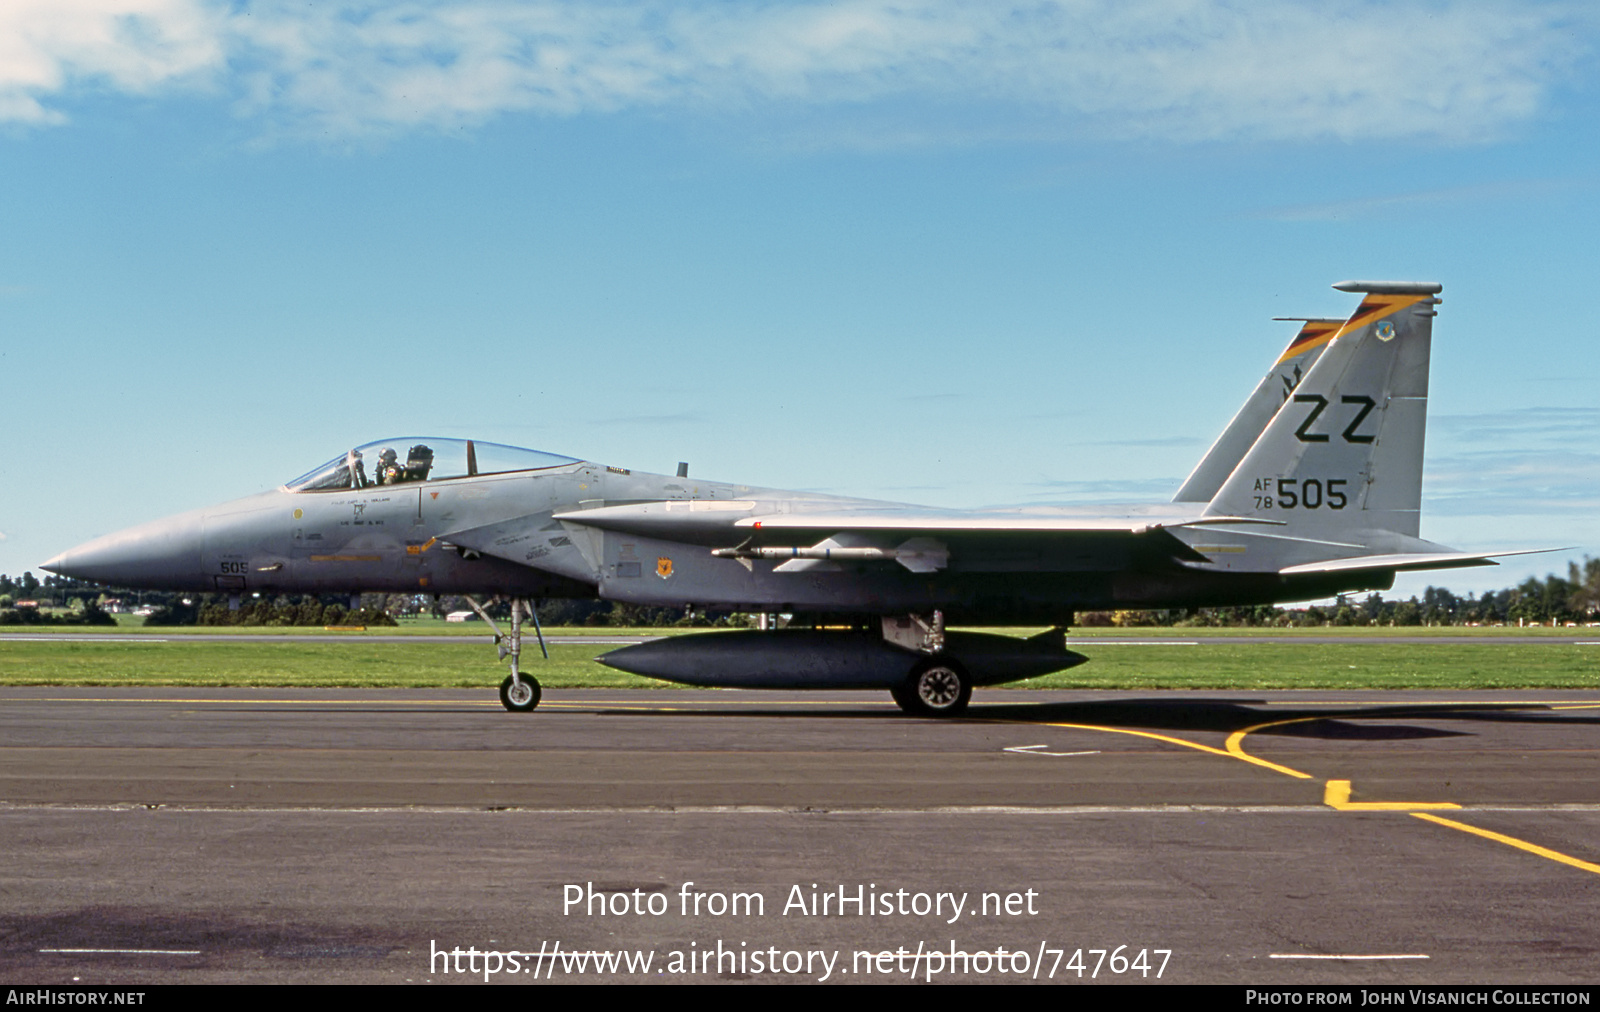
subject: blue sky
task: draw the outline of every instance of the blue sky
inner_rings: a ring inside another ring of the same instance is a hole
[[[279,484],[358,442],[408,433],[475,437],[663,472],[685,459],[701,477],[953,505],[1168,499],[1291,334],[1274,316],[1346,315],[1355,299],[1328,286],[1351,276],[1440,281],[1446,288],[1436,331],[1423,535],[1464,549],[1575,546],[1574,552],[1401,582],[1396,591],[1494,589],[1600,551],[1600,372],[1594,279],[1600,277],[1596,19],[1584,4],[1408,2],[888,3],[214,3],[203,0],[14,0],[0,9],[0,373],[12,435],[0,464],[0,571],[16,574],[95,534]]]

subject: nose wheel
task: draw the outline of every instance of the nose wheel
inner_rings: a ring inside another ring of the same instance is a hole
[[[525,674],[518,676],[507,676],[500,686],[500,699],[506,709],[513,712],[526,712],[534,710],[539,704],[541,697],[541,687],[535,678]]]

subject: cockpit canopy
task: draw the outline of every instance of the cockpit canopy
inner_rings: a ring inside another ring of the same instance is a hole
[[[578,463],[574,458],[493,443],[448,438],[404,437],[367,443],[350,450],[284,486],[293,492],[345,490],[550,468]]]

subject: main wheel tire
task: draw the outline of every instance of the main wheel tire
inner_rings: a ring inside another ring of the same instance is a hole
[[[919,714],[909,683],[894,686],[889,689],[891,696],[896,704],[905,712],[909,714]]]
[[[500,686],[500,699],[506,709],[513,712],[526,712],[534,710],[539,704],[541,697],[541,689],[537,679],[523,673],[520,678],[514,682],[512,676],[507,676]]]
[[[943,658],[928,661],[914,668],[906,682],[895,696],[897,702],[908,712],[922,716],[939,717],[955,716],[964,711],[971,697],[972,681],[965,669],[952,660]]]

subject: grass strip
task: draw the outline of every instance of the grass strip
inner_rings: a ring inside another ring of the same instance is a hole
[[[1427,689],[1600,688],[1600,647],[1559,644],[1520,647],[1493,644],[1390,645],[1366,642],[1348,644],[1204,644],[1197,646],[1080,646],[1089,664],[1014,685],[1033,688],[1308,689]],[[474,687],[497,685],[507,671],[484,641],[458,644],[381,644],[355,638],[339,643],[115,642],[0,642],[0,684],[77,686]],[[592,658],[613,648],[605,645],[566,645],[556,642],[546,662],[532,646],[524,652],[525,668],[549,688],[627,688],[670,687],[667,683],[621,673],[595,663]]]

